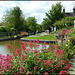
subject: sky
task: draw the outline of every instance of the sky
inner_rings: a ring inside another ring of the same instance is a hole
[[[34,15],[36,19],[38,24],[41,24],[43,20],[43,18],[47,17],[46,16],[45,13],[49,11],[50,9],[51,11],[51,7],[53,3],[54,5],[58,2],[61,2],[61,6],[62,4],[64,8],[65,6],[65,12],[73,12],[73,6],[75,6],[75,1],[0,1],[0,23],[2,21],[3,15],[4,15],[6,10],[10,8],[12,8],[16,6],[19,6],[23,13],[24,16],[25,14],[25,19],[28,17],[34,17]]]

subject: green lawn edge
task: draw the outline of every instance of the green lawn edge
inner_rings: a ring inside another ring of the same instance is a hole
[[[38,40],[36,39],[43,40],[57,40],[55,36],[57,34],[50,34],[50,35],[38,36],[40,35],[28,37],[24,37],[21,39],[28,39],[35,40],[33,39]]]

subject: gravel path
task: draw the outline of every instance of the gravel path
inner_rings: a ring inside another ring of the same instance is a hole
[[[69,64],[70,62],[70,68],[68,72],[71,74],[75,74],[75,54],[70,60]]]

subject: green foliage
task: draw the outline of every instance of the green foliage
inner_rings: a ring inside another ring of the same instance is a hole
[[[75,37],[75,28],[71,28],[71,32],[68,33],[68,36],[73,37]]]
[[[61,13],[62,7],[61,3],[56,3],[56,5],[53,4],[51,10],[50,9],[48,13],[46,13],[46,17],[48,18],[44,18],[45,22],[46,20],[45,25],[42,26],[44,26],[47,25],[50,29],[51,25],[53,27],[55,26],[53,24],[57,21],[64,17],[64,13],[62,11]],[[47,23],[47,24],[46,25],[46,23]],[[44,28],[45,28],[46,27],[44,27]]]
[[[26,19],[29,30],[33,32],[36,32],[37,26],[37,22],[35,17],[29,17]]]
[[[38,25],[36,26],[38,31],[39,32],[44,31],[42,29],[42,25]]]
[[[39,33],[38,35],[31,37],[26,37],[23,39],[34,39],[38,40],[36,39],[43,40],[56,40],[55,35],[55,34],[46,35],[42,36],[39,36]]]
[[[6,30],[5,26],[0,26],[0,32],[6,32]]]
[[[5,15],[3,17],[3,26],[4,24],[7,28],[11,28],[12,27],[18,31],[25,29],[24,28],[24,18],[22,14],[22,12],[18,6],[17,6],[12,9],[6,10]]]
[[[13,27],[9,29],[12,31],[16,31],[15,30]]]
[[[65,51],[66,54],[67,52],[67,57],[69,57],[73,54],[71,53],[74,53],[75,49],[75,38],[73,37],[68,39],[67,39],[63,46],[60,46],[60,49],[64,49]]]
[[[44,20],[41,24],[42,28],[42,30],[47,30],[47,29],[51,31],[50,25],[47,19],[48,18],[44,18]]]
[[[74,21],[75,17],[66,17],[62,19],[58,21],[57,21],[53,24],[57,29],[66,28],[68,29],[73,27],[74,25]]]

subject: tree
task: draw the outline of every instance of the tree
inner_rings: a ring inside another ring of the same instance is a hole
[[[51,25],[54,29],[54,25],[53,24],[57,21],[63,18],[64,16],[64,12],[61,12],[62,8],[62,6],[60,2],[58,4],[57,2],[55,6],[53,3],[51,10],[48,10],[50,11],[45,13],[47,18],[44,18],[45,21],[47,21],[47,23],[48,23],[51,28]],[[46,19],[47,20],[45,20],[45,19]]]
[[[68,28],[66,29],[74,27],[74,23],[75,17],[66,17],[64,18],[63,18],[60,20],[54,23],[53,25],[56,26],[56,27],[58,30],[62,28]]]
[[[41,24],[43,30],[47,30],[48,29],[51,33],[51,28],[50,23],[52,23],[48,20],[50,19],[44,18],[42,23]]]
[[[28,17],[26,20],[28,24],[28,26],[30,30],[31,31],[35,33],[36,33],[37,26],[37,22],[35,17]]]
[[[25,26],[24,25],[24,18],[22,12],[18,6],[14,7],[13,8],[13,9],[6,10],[5,15],[3,17],[3,24],[6,26],[10,28],[12,27],[16,30],[19,31],[23,30]]]

